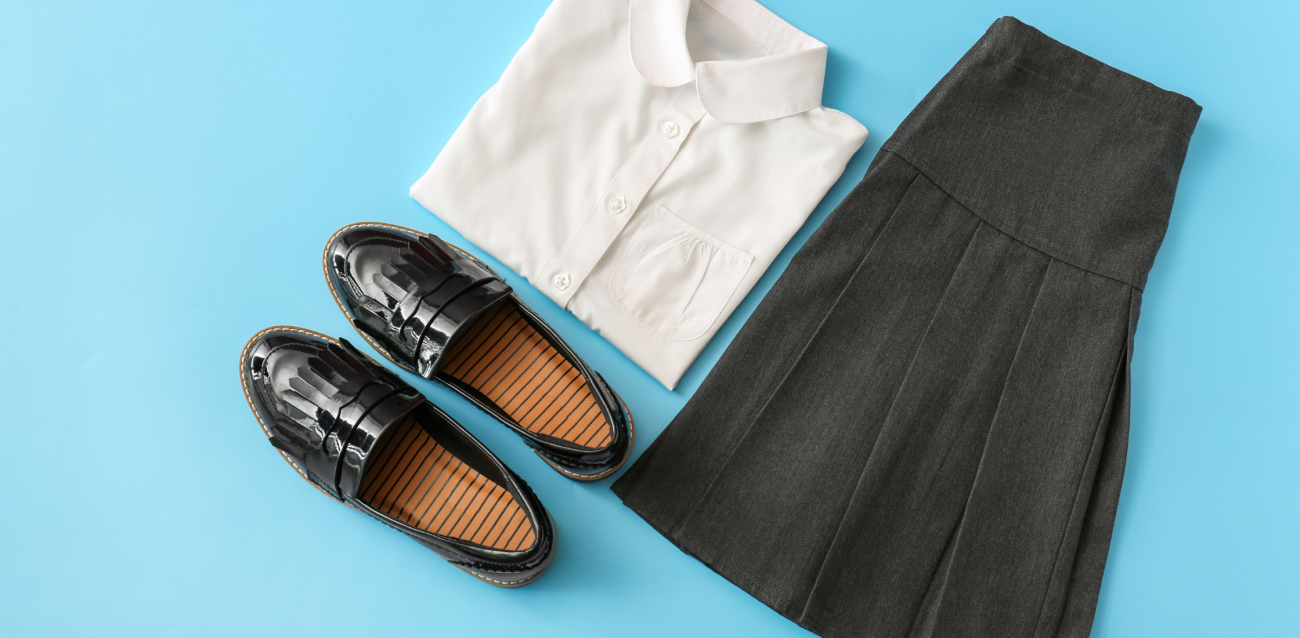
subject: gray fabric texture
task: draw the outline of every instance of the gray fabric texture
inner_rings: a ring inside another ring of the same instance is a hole
[[[803,247],[680,414],[613,488],[626,505],[684,550],[785,616],[822,636],[923,637],[1088,636],[1119,498],[1129,427],[1129,361],[1144,283],[1166,228],[1183,159],[1201,109],[1193,101],[1106,66],[1011,18],[1003,18],[963,57],[886,142],[862,181]]]

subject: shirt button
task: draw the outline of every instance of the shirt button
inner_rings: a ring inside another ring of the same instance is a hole
[[[570,276],[566,273],[559,273],[553,279],[553,287],[559,291],[565,291],[570,287],[571,283]]]
[[[680,131],[679,126],[676,122],[670,120],[661,124],[661,132],[664,137],[670,139],[676,137]]]
[[[620,196],[614,196],[609,199],[607,203],[608,208],[613,214],[618,214],[626,210],[627,206],[626,200]]]

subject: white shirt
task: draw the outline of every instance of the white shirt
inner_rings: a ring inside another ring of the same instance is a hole
[[[868,131],[849,115],[820,106],[827,48],[751,0],[555,0],[497,83],[478,101],[410,195],[599,333],[670,390],[816,206],[865,139]]]

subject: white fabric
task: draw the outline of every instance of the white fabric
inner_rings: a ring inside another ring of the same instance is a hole
[[[851,116],[820,106],[827,47],[792,27],[752,0],[555,0],[498,82],[479,100],[425,175],[410,190],[416,200],[597,331],[665,386],[672,388],[837,179],[868,133]]]

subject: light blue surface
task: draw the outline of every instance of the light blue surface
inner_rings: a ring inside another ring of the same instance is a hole
[[[375,219],[460,238],[406,195],[473,103],[494,82],[547,6],[547,0],[392,2],[2,2],[0,6],[0,220],[3,231],[3,452],[0,456],[0,636],[492,636],[578,636],[809,636],[677,549],[619,503],[603,482],[586,486],[559,477],[502,427],[426,381],[413,383],[460,419],[534,486],[559,523],[560,548],[551,572],[524,590],[500,590],[472,580],[402,535],[319,495],[287,468],[256,427],[236,380],[236,355],[250,334],[272,324],[294,324],[347,338],[355,335],[327,294],[318,257],[326,237],[345,223]],[[681,408],[797,247],[862,176],[871,157],[911,108],[998,16],[1010,14],[1112,65],[1197,100],[1205,109],[1189,153],[1168,236],[1149,281],[1134,359],[1132,435],[1127,478],[1094,631],[1098,637],[1300,636],[1300,331],[1300,223],[1294,191],[1300,172],[1300,5],[1293,1],[1212,3],[1182,0],[837,2],[825,0],[767,0],[775,12],[831,47],[824,103],[859,118],[873,133],[838,185],[673,393],[667,391],[517,276],[506,277],[626,398],[638,420],[638,455]]]

